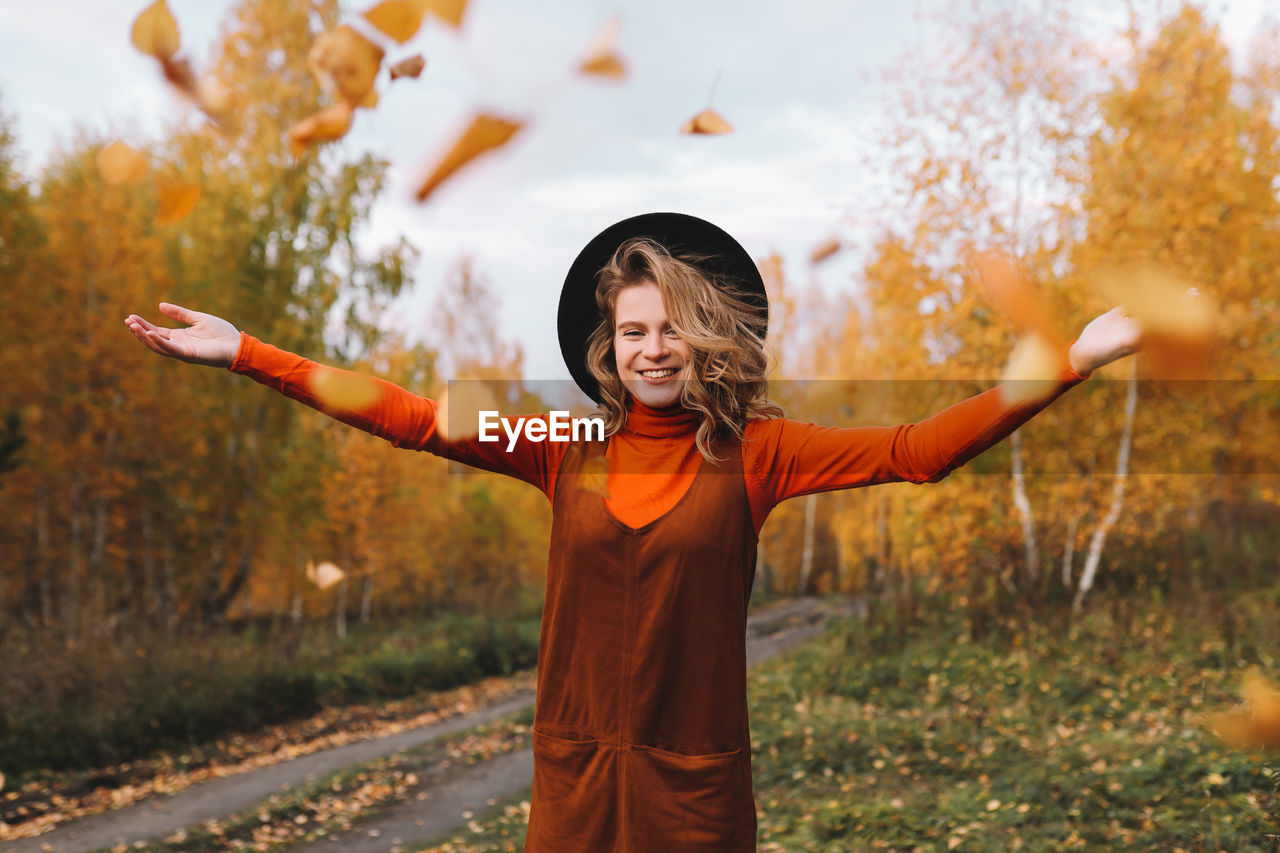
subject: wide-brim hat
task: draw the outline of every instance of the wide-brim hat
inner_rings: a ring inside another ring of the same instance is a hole
[[[662,245],[673,256],[691,255],[711,259],[697,261],[696,265],[717,282],[728,283],[750,302],[757,305],[762,316],[762,335],[768,323],[768,305],[765,286],[755,261],[735,239],[718,226],[697,217],[673,212],[655,212],[632,217],[611,225],[587,243],[570,267],[561,292],[558,313],[558,333],[562,356],[576,384],[594,401],[601,402],[598,384],[586,365],[587,340],[603,319],[596,303],[597,275],[622,243],[634,237],[647,237]]]

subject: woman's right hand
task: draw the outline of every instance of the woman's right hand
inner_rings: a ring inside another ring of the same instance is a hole
[[[157,353],[191,363],[222,367],[230,366],[238,354],[241,337],[239,331],[230,323],[214,315],[193,311],[177,305],[162,302],[159,306],[161,313],[173,320],[187,324],[188,328],[170,328],[157,326],[133,313],[125,319],[126,325],[141,342]]]

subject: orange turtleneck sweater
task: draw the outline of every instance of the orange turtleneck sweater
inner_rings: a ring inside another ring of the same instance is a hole
[[[755,527],[758,531],[772,508],[785,499],[811,493],[894,481],[935,482],[998,442],[1083,378],[1066,368],[1054,395],[1035,404],[1006,405],[997,388],[978,394],[920,422],[889,427],[831,428],[783,418],[753,420],[747,424],[742,445],[743,469]],[[359,410],[330,408],[310,390],[319,364],[243,335],[238,355],[230,368],[307,405],[404,448],[422,450],[472,466],[513,476],[536,486],[550,498],[554,495],[558,468],[569,443],[520,440],[509,453],[506,442],[448,441],[437,430],[437,403],[378,379],[383,391],[376,403]],[[694,414],[680,408],[656,410],[635,402],[624,429],[610,438],[606,454],[609,465],[607,509],[621,522],[636,529],[663,515],[678,502],[693,481],[702,459],[694,441],[696,425]]]

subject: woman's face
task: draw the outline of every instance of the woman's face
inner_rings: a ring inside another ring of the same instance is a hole
[[[614,320],[614,353],[619,376],[623,384],[635,399],[653,408],[662,408],[674,405],[679,401],[684,380],[692,360],[690,350],[670,326],[658,285],[650,281],[622,288],[617,295]]]

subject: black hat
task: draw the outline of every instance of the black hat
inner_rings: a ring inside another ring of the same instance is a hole
[[[586,365],[587,341],[602,319],[596,303],[597,275],[622,243],[634,237],[649,237],[675,256],[690,254],[709,257],[710,261],[698,261],[697,265],[718,281],[730,280],[748,301],[757,305],[767,327],[768,307],[765,285],[755,261],[733,237],[712,223],[686,214],[659,212],[631,217],[608,227],[589,242],[570,267],[563,286],[558,309],[558,332],[562,356],[575,382],[593,400],[601,402],[598,384]]]

